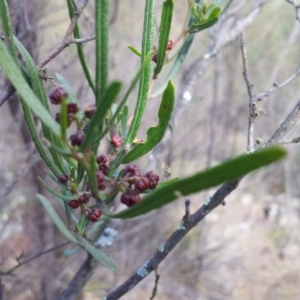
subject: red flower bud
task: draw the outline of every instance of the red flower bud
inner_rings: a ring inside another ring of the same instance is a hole
[[[68,103],[67,106],[67,113],[70,114],[76,114],[79,110],[79,108],[77,104],[75,103]]]
[[[167,50],[171,50],[173,48],[173,44],[174,44],[172,40],[168,40],[167,46]]]
[[[149,181],[147,177],[142,177],[136,181],[135,184],[135,189],[139,192],[141,193],[142,192],[148,189],[149,187]]]
[[[103,155],[102,154],[98,156],[97,157],[97,162],[98,164],[105,163],[107,162],[107,158]]]
[[[83,132],[78,131],[77,133],[70,136],[70,139],[72,146],[80,146],[82,143],[84,139],[84,135]]]
[[[76,199],[74,200],[72,200],[68,202],[68,206],[69,206],[73,209],[74,209],[78,208],[80,204],[78,200]]]
[[[103,173],[101,171],[97,171],[96,173],[96,177],[99,190],[105,190],[107,183]]]
[[[139,202],[140,202],[141,199],[138,192],[136,190],[132,189],[128,190],[124,193],[121,196],[121,203],[125,204],[126,206],[130,207]]]
[[[89,105],[85,111],[85,113],[84,111],[86,117],[89,119],[91,119],[92,116],[96,110],[96,105]]]
[[[123,139],[118,135],[115,136],[114,135],[111,139],[111,142],[112,146],[116,148],[121,147],[123,143]]]
[[[145,176],[148,178],[149,182],[149,189],[155,189],[157,185],[159,180],[159,176],[154,173],[153,171],[150,171],[145,174]]]
[[[68,97],[68,95],[64,88],[60,87],[59,87],[52,92],[49,97],[51,103],[56,105],[60,104],[63,99],[67,99]]]
[[[69,178],[67,174],[62,174],[57,177],[57,178],[59,182],[63,184],[66,183],[68,183],[66,182],[70,179]]]
[[[92,208],[88,213],[87,216],[88,220],[92,222],[97,222],[100,217],[101,217],[102,213],[100,209],[96,208]]]

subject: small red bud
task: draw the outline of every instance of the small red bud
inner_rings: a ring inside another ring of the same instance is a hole
[[[105,163],[107,162],[107,158],[103,155],[102,154],[96,157],[98,158],[96,160],[98,164]]]
[[[86,117],[89,119],[91,119],[92,116],[96,110],[96,105],[89,105],[85,111],[85,113],[84,111]]]
[[[157,185],[159,180],[159,176],[154,173],[153,171],[150,171],[145,174],[145,176],[148,178],[149,182],[149,189],[155,189]]]
[[[152,57],[152,61],[156,63],[157,63],[157,57],[158,57],[157,53],[154,53]]]
[[[138,192],[136,190],[132,189],[128,190],[124,193],[121,196],[121,203],[125,204],[126,206],[130,207],[139,202],[140,202],[141,199]]]
[[[167,46],[167,50],[172,50],[173,46],[173,44],[174,44],[172,40],[168,40]]]
[[[68,183],[66,182],[70,179],[69,178],[67,174],[62,174],[57,177],[57,178],[59,182],[63,184],[66,183]]]
[[[49,97],[51,103],[56,105],[60,104],[63,99],[67,99],[68,97],[68,95],[64,88],[60,87],[59,87],[52,92]]]
[[[100,217],[101,217],[102,213],[100,210],[101,209],[96,208],[92,208],[88,213],[87,216],[88,220],[92,222],[97,222]]]
[[[114,136],[111,138],[111,143],[113,147],[117,148],[122,146],[123,142],[122,138],[118,135]]]
[[[75,103],[68,103],[67,106],[67,113],[70,114],[76,114],[79,110],[79,108],[77,104]]]
[[[142,192],[148,189],[149,187],[149,179],[146,177],[142,177],[136,181],[135,184],[135,189],[139,192],[141,193]]]
[[[80,146],[82,143],[84,139],[84,135],[83,132],[78,131],[77,133],[70,136],[70,139],[72,146]]]
[[[74,209],[78,208],[80,204],[78,200],[76,199],[74,200],[72,200],[68,202],[68,206],[69,206],[73,209]]]
[[[101,171],[97,171],[96,173],[96,177],[99,190],[105,190],[107,183],[103,173]]]

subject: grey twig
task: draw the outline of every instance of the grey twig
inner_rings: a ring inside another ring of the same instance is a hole
[[[93,275],[94,271],[98,266],[99,262],[89,254],[87,258],[78,271],[75,276],[69,284],[68,286],[62,293],[59,297],[58,300],[74,300],[78,299],[78,296],[81,292],[83,288]]]
[[[53,247],[47,250],[41,251],[24,261],[22,263],[21,259],[23,255],[23,253],[18,257],[16,259],[18,263],[17,265],[8,270],[4,272],[0,271],[0,279],[2,275],[3,276],[13,276],[13,272],[17,269],[24,265],[41,256],[56,250],[70,244],[70,242],[66,242],[59,245]]]
[[[67,47],[72,43],[76,43],[74,42],[77,41],[72,39],[72,34],[75,27],[78,21],[78,20],[82,13],[88,2],[88,0],[85,0],[81,7],[76,9],[76,6],[75,8],[75,12],[68,29],[64,38],[60,45],[55,48],[52,52],[42,59],[38,66],[40,69],[44,67],[54,58],[59,54]]]
[[[106,296],[106,300],[114,300],[118,299],[125,294],[135,286],[153,271],[158,268],[159,265],[166,257],[175,247],[190,230],[194,227],[208,214],[215,208],[220,205],[227,196],[239,185],[240,179],[236,179],[236,180],[223,184],[210,199],[209,203],[205,204],[193,214],[190,217],[190,224],[186,224],[182,221],[177,229],[164,244],[159,247],[150,259],[145,262],[134,274],[121,285],[109,294]]]
[[[281,88],[282,88],[289,84],[300,75],[300,63],[295,73],[291,76],[282,82],[282,83],[278,84],[274,83],[273,86],[273,87],[266,91],[258,94],[256,94],[255,99],[256,97],[257,101],[261,101],[263,98],[268,97],[274,92]]]
[[[254,123],[256,116],[257,118],[256,107],[256,102],[255,97],[253,91],[253,85],[251,82],[248,67],[247,57],[245,45],[245,37],[243,32],[241,35],[241,49],[243,65],[243,74],[246,85],[249,98],[249,117],[248,122],[247,143],[247,151],[254,149]]]
[[[150,296],[150,300],[153,300],[155,297],[157,293],[158,281],[159,283],[160,276],[157,271],[157,269],[155,269],[155,282],[151,297]]]
[[[286,0],[287,3],[291,4],[294,8],[296,12],[296,18],[300,23],[300,4],[297,4],[295,0]]]
[[[287,117],[280,125],[271,138],[264,146],[268,146],[280,143],[284,142],[283,141],[284,136],[293,128],[298,121],[300,117],[300,101],[299,101]]]

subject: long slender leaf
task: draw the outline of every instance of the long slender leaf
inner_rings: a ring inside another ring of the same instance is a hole
[[[151,97],[155,97],[163,93],[167,86],[169,81],[173,79],[176,75],[181,67],[186,57],[193,42],[194,38],[194,34],[188,34],[185,38],[182,46],[175,60],[175,61],[164,82],[155,92],[151,94]],[[188,28],[192,25],[195,20],[195,17],[192,13],[188,22]],[[201,0],[195,0],[195,5],[196,5],[200,6],[202,2]]]
[[[14,86],[15,88],[33,112],[52,132],[58,136],[60,135],[60,127],[48,111],[44,108],[23,77],[21,72],[16,64],[13,60],[10,54],[9,54],[2,41],[0,41],[0,63],[6,75]]]
[[[85,56],[83,49],[83,45],[79,43],[76,43],[76,46],[78,54],[79,59],[86,78],[89,84],[89,85],[95,94],[95,88],[94,83],[91,77],[87,64]],[[74,15],[74,9],[73,5],[72,0],[67,0],[68,7],[70,19],[72,19]],[[80,30],[78,24],[76,24],[73,33],[74,38],[79,39],[80,37]]]
[[[154,22],[155,0],[146,0],[145,8],[144,13],[144,23],[143,32],[142,49],[141,64],[147,62],[147,65],[143,69],[142,74],[140,78],[138,97],[135,109],[133,118],[127,135],[122,148],[117,157],[114,161],[110,168],[110,174],[112,174],[121,163],[124,155],[124,151],[129,147],[135,138],[141,123],[143,114],[146,106],[147,101],[151,75],[151,67],[150,60],[149,63],[147,61],[148,55],[152,52],[153,42],[154,26]]]
[[[77,224],[76,229],[77,227],[77,232],[79,236],[82,236],[89,222],[85,214],[81,214],[83,215],[81,217]]]
[[[173,0],[165,0],[163,3],[161,18],[160,28],[159,43],[157,55],[157,59],[156,66],[154,70],[154,76],[152,77],[156,78],[159,73],[161,72],[165,58],[170,31],[171,27],[173,12],[174,3]]]
[[[125,106],[122,111],[122,117],[120,129],[120,134],[122,138],[125,138],[126,134],[128,115],[128,106]]]
[[[158,114],[159,124],[155,127],[151,127],[147,132],[147,139],[146,141],[135,146],[124,158],[122,163],[128,163],[138,159],[139,158],[149,152],[160,142],[164,135],[170,121],[174,106],[175,98],[175,89],[173,83],[170,81],[163,95],[161,104],[159,110]]]
[[[32,58],[28,52],[18,39],[14,36],[14,41],[16,46],[18,50],[21,54],[26,66],[32,90],[45,108],[49,111],[48,101],[44,87],[37,68],[36,67],[35,63]],[[61,141],[51,132],[49,128],[42,123],[42,126],[44,137],[53,144],[61,147]],[[66,171],[61,158],[56,152],[49,149],[51,155],[55,164],[59,168],[62,173],[66,173]]]
[[[108,87],[105,92],[102,99],[101,106],[98,106],[91,119],[89,123],[88,124],[88,128],[86,132],[85,137],[80,149],[83,151],[89,146],[92,144],[97,143],[96,139],[99,135],[101,132],[106,114],[108,109],[115,100],[117,96],[121,89],[121,83],[119,82],[112,82]]]
[[[43,205],[50,217],[54,223],[63,235],[70,241],[76,244],[78,244],[78,242],[76,239],[67,228],[64,224],[55,210],[49,201],[42,195],[38,194],[37,197]]]
[[[128,99],[129,96],[135,87],[140,78],[142,74],[144,69],[148,66],[148,63],[150,63],[152,57],[152,53],[150,52],[146,58],[144,62],[138,71],[131,83],[129,87],[124,96],[120,102],[117,109],[106,128],[97,139],[100,140],[107,134],[112,125],[115,121],[119,115]]]
[[[198,32],[202,31],[212,26],[217,23],[219,18],[217,17],[215,17],[203,24],[192,25],[189,29],[189,33],[194,34]]]
[[[164,82],[158,89],[158,90],[151,94],[151,97],[155,97],[163,93],[163,92],[166,88],[168,84],[168,82],[174,78],[181,67],[185,59],[192,44],[194,38],[194,34],[190,34],[185,38],[184,43],[179,52],[172,67],[167,76]]]
[[[45,188],[53,195],[63,200],[73,200],[78,198],[78,196],[76,195],[65,195],[60,193],[53,189],[49,186],[47,184],[42,178],[38,177],[39,180],[43,186]]]
[[[91,244],[84,238],[82,236],[78,236],[78,239],[81,245],[95,258],[104,266],[109,269],[113,271],[117,270],[117,266],[116,265],[109,257],[109,256],[98,249],[96,248]]]
[[[95,76],[96,80],[95,81],[95,85],[96,105],[100,106],[102,97],[106,88],[107,83],[108,71],[108,37],[109,33],[108,22],[108,17],[109,13],[108,10],[108,4],[109,0],[95,0],[95,24],[96,46],[96,67],[95,72],[96,72]]]
[[[2,26],[8,42],[9,48],[9,50],[16,64],[18,65],[18,60],[14,42],[13,37],[13,30],[10,18],[10,16],[7,1],[5,0],[0,0],[0,15]]]
[[[129,49],[135,54],[140,57],[141,57],[141,53],[135,48],[132,46],[128,46]]]
[[[131,208],[111,216],[113,218],[132,218],[151,211],[171,202],[178,198],[178,194],[183,196],[216,186],[228,180],[232,180],[243,176],[252,171],[276,161],[282,158],[286,155],[286,151],[282,148],[276,147],[268,148],[253,153],[242,155],[234,159],[230,160],[212,168],[189,177],[175,181],[167,185],[165,185],[144,197],[142,201]]]

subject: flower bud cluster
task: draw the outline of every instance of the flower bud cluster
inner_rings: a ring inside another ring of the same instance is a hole
[[[98,156],[97,157],[97,161],[96,159],[98,166],[98,170],[102,172],[104,175],[108,175],[109,171],[109,168],[106,163],[107,163],[107,159],[104,155],[100,155]]]
[[[146,190],[150,189],[154,190],[159,182],[159,176],[152,171],[147,172],[143,177],[140,170],[136,165],[129,165],[125,167],[123,174],[123,181],[126,181],[129,185],[126,190],[121,196],[121,202],[129,207],[141,201],[140,194],[145,192]]]
[[[79,199],[76,199],[68,201],[68,206],[73,209],[77,209],[79,207],[81,208],[81,212],[86,214],[87,219],[91,222],[96,222],[101,217],[102,213],[100,209],[96,208],[89,208],[88,204],[90,199],[90,195],[86,193],[84,193],[77,198]]]
[[[80,110],[80,109],[76,103],[70,102],[72,103],[67,103],[67,126],[69,127],[75,120],[76,122],[77,128],[77,132],[74,134],[70,136],[70,141],[72,146],[80,146],[82,143],[84,139],[84,133],[83,129],[84,125],[85,122],[82,122],[82,120],[78,120],[78,118],[76,115]],[[63,87],[58,87],[50,94],[49,99],[50,97],[50,102],[55,105],[59,105],[61,104],[63,100],[67,100],[68,98],[68,94]],[[84,114],[87,119],[91,119],[92,116],[96,109],[96,105],[89,105],[85,111],[84,110]],[[58,123],[60,123],[61,117],[60,113],[57,113],[55,119]]]

